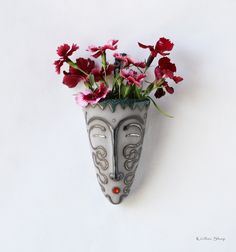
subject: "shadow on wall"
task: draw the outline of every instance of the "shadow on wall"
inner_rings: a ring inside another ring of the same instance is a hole
[[[170,132],[169,125],[169,120],[174,120],[179,115],[176,113],[173,119],[168,118],[160,114],[151,104],[149,111],[142,154],[141,157],[133,186],[129,197],[132,198],[132,196],[138,194],[138,192],[144,188],[152,177],[157,174],[158,177],[158,170],[161,163],[162,155],[161,153],[168,150],[168,147],[166,143],[166,138]],[[180,84],[176,85],[175,92],[173,96],[169,95],[162,98],[157,101],[160,107],[165,111],[171,114],[172,110],[178,112],[178,107],[182,100],[184,100],[187,96],[186,100],[191,99],[191,102],[196,104],[197,100],[196,98],[201,94],[197,92],[197,85],[199,85],[198,72],[202,62],[197,62],[197,55],[195,58],[192,52],[191,53],[192,58],[191,59],[187,53],[183,51],[178,54],[180,55],[176,61],[177,63],[178,74],[184,77],[184,81]],[[183,69],[178,69],[179,65]],[[169,153],[170,158],[172,153]],[[186,119],[185,124],[188,119],[187,117]]]

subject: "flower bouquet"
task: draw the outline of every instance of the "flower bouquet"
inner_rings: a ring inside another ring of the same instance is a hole
[[[166,93],[173,94],[175,89],[167,82],[170,80],[177,84],[184,79],[176,74],[176,66],[173,64],[168,56],[174,45],[170,40],[163,37],[157,41],[155,45],[146,45],[138,43],[139,47],[150,50],[148,58],[142,61],[137,60],[124,53],[113,53],[113,62],[109,63],[107,59],[107,51],[115,51],[118,47],[118,40],[111,40],[106,44],[102,46],[89,46],[87,50],[95,60],[100,58],[100,64],[89,58],[79,57],[74,61],[69,57],[80,48],[75,43],[71,46],[65,44],[58,47],[57,52],[59,59],[54,62],[57,74],[61,74],[61,68],[66,62],[69,66],[69,71],[63,71],[63,83],[70,88],[74,88],[78,85],[83,85],[84,90],[75,94],[75,99],[77,103],[83,107],[92,153],[93,161],[96,168],[96,173],[99,184],[105,196],[114,204],[118,204],[129,194],[130,188],[133,182],[140,157],[143,142],[147,113],[151,101],[160,113],[170,117],[168,114],[161,110],[154,99],[163,97]],[[156,57],[159,56],[159,60],[154,66],[154,77],[151,81],[146,78],[150,75],[150,70]],[[150,97],[153,93],[155,98]]]

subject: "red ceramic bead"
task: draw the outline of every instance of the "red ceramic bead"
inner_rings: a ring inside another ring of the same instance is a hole
[[[115,194],[119,194],[120,192],[120,188],[118,187],[114,187],[112,190],[113,193]]]

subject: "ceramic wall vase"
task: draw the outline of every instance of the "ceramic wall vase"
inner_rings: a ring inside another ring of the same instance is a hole
[[[150,104],[150,100],[136,100],[129,99],[125,100],[106,100],[95,105],[89,105],[84,108],[85,117],[89,140],[91,147],[93,161],[95,166],[97,179],[102,191],[111,203],[118,204],[122,202],[123,198],[129,194],[131,186],[134,180],[136,169],[137,169],[141,153],[145,130],[146,121],[148,109]]]

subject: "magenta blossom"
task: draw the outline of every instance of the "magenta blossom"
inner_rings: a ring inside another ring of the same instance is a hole
[[[120,76],[125,79],[127,80],[129,85],[134,84],[139,87],[143,86],[141,84],[144,79],[147,76],[144,74],[139,74],[135,71],[131,69],[130,70],[122,69],[120,73]]]
[[[90,90],[85,91],[83,92],[79,92],[75,97],[77,104],[82,105],[80,106],[85,107],[89,104],[97,104],[101,99],[105,98],[110,91],[107,86],[103,83],[101,83],[99,87],[93,92]]]
[[[68,57],[72,55],[74,51],[75,52],[78,48],[79,50],[79,46],[75,45],[77,44],[72,44],[71,48],[68,44],[64,44],[62,45],[57,48],[57,52],[58,56],[60,56],[59,60],[56,60],[54,63],[56,70],[57,73],[60,74],[60,70],[65,61],[69,58]]]
[[[145,62],[139,62],[130,57],[126,56],[122,56],[121,54],[116,53],[112,55],[116,58],[114,59],[117,59],[124,62],[125,63],[124,67],[129,67],[127,66],[133,65],[137,67],[143,68],[147,67],[146,66]]]
[[[87,50],[88,51],[92,52],[93,53],[92,56],[96,58],[97,58],[103,54],[106,50],[116,50],[117,48],[117,46],[118,40],[109,40],[106,45],[100,46],[89,46]]]

